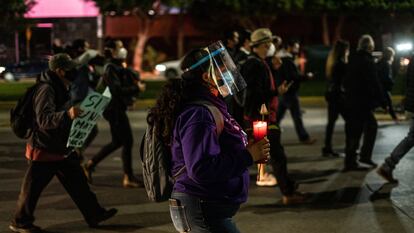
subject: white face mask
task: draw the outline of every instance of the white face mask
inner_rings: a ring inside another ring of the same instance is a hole
[[[128,54],[128,51],[123,47],[119,49],[119,51],[118,49],[116,54],[115,57],[117,59],[126,59]]]
[[[276,51],[275,45],[272,43],[271,43],[266,55],[266,57],[273,57]]]

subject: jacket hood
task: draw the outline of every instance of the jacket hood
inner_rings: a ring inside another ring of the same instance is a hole
[[[62,80],[58,77],[56,73],[55,73],[50,70],[45,70],[47,71],[44,71],[37,77],[36,82],[39,83],[48,83],[54,86],[55,87],[62,88],[65,90],[66,90],[65,86]]]

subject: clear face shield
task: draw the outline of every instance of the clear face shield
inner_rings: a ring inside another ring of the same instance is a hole
[[[209,76],[215,84],[221,96],[225,97],[229,95],[233,95],[243,90],[247,86],[243,78],[239,72],[235,64],[220,40],[210,45],[204,49],[208,54],[193,65],[188,69],[186,71],[193,69],[206,62],[209,62],[208,74]]]

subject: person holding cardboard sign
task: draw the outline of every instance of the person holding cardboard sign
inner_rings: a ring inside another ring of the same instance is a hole
[[[35,219],[33,215],[38,200],[43,190],[50,182],[55,175],[78,207],[87,223],[91,227],[95,227],[101,222],[115,215],[118,210],[114,209],[105,210],[98,202],[96,196],[90,189],[80,166],[79,158],[72,148],[67,148],[66,146],[72,121],[82,113],[78,107],[67,107],[67,103],[70,102],[68,88],[76,74],[73,72],[74,64],[68,54],[56,54],[50,59],[49,64],[50,69],[42,73],[37,80],[37,84],[36,91],[33,98],[33,108],[34,114],[33,131],[28,141],[26,148],[26,158],[28,159],[29,165],[23,181],[17,204],[15,215],[9,227],[13,232],[41,232],[41,228],[33,224]]]
[[[111,141],[100,150],[93,158],[89,160],[84,167],[84,171],[88,179],[89,183],[92,183],[92,173],[97,165],[114,151],[122,147],[122,154],[123,170],[124,174],[122,184],[126,188],[132,188],[141,187],[144,185],[133,175],[132,162],[132,155],[133,137],[129,119],[126,112],[128,107],[133,103],[133,98],[140,92],[145,90],[145,86],[140,80],[131,80],[131,71],[121,65],[125,57],[119,57],[115,41],[110,41],[106,44],[105,53],[107,60],[104,71],[103,80],[104,84],[109,88],[112,98],[108,106],[103,114],[104,118],[109,122],[112,137]]]

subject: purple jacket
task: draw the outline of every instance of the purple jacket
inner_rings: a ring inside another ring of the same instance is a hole
[[[190,105],[178,116],[173,133],[173,139],[171,148],[172,152],[172,174],[176,174],[185,164],[186,171],[178,177],[174,186],[174,191],[186,193],[207,200],[220,201],[234,203],[242,203],[246,201],[247,197],[249,182],[249,176],[247,168],[253,164],[253,161],[245,146],[246,140],[246,136],[234,119],[228,114],[224,100],[208,95],[207,100],[213,103],[221,112],[224,118],[224,128],[218,139],[216,131],[216,125],[213,116],[205,106],[199,105]]]

